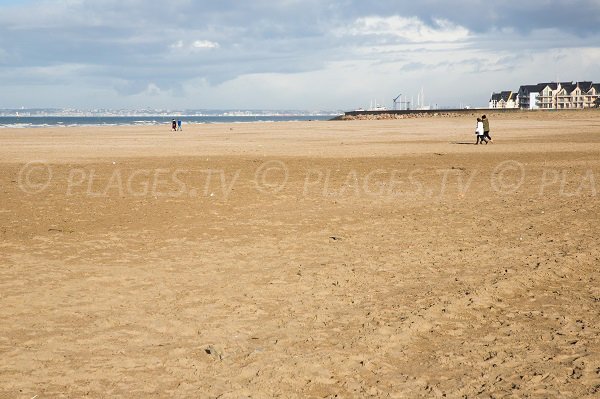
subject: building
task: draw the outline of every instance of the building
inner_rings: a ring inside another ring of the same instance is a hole
[[[520,86],[517,96],[518,108],[525,109],[574,109],[599,108],[600,88],[600,84],[589,81],[583,81],[581,82],[561,82],[539,83],[535,85],[526,85]],[[500,102],[493,103],[494,94],[491,99],[490,104],[490,108],[499,108],[491,106]]]
[[[600,84],[594,84],[590,81],[583,82],[580,82],[568,84],[564,84],[556,93],[556,103],[558,109],[568,109],[572,108],[579,109],[595,107],[595,103],[600,97]]]
[[[519,108],[518,93],[511,91],[504,91],[497,93],[492,93],[492,95],[489,104],[489,109],[505,109],[509,108],[513,109],[515,108]]]
[[[518,93],[519,103],[519,108],[524,109],[537,109],[539,108],[537,99],[540,93],[545,87],[548,84],[537,84],[535,85],[526,85],[520,86]]]

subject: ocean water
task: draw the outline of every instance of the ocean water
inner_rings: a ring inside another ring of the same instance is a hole
[[[152,116],[41,116],[28,116],[24,117],[8,116],[0,116],[0,128],[25,128],[58,127],[97,126],[143,126],[170,125],[171,121],[174,117]],[[333,115],[261,115],[257,116],[187,116],[175,117],[175,119],[181,119],[183,126],[190,124],[231,123],[276,122],[300,121],[323,120],[328,120],[334,117]]]

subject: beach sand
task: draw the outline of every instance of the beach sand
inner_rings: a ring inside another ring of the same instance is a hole
[[[109,397],[303,398],[406,397],[599,397],[600,388],[600,112],[489,114],[495,144],[474,146],[474,115],[385,121],[318,122],[184,125],[184,132],[170,133],[169,126],[96,128],[0,129],[0,398]]]

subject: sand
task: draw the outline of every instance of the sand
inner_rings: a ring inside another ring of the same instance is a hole
[[[0,398],[109,397],[291,398],[418,397],[598,397],[600,390],[600,112],[596,112],[489,114],[495,144],[474,146],[474,116],[414,120],[184,125],[184,132],[171,133],[167,127],[0,129]]]

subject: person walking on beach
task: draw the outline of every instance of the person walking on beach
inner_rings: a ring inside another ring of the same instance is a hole
[[[176,131],[177,129],[177,123],[175,119],[172,119],[171,125],[172,127],[172,131]]]
[[[477,118],[477,121],[475,133],[476,133],[477,137],[476,145],[481,143],[482,144],[485,142],[487,145],[487,141],[484,136],[484,128],[483,123],[481,118]]]
[[[181,120],[177,120],[177,129],[178,131],[182,131],[182,122]]]
[[[490,132],[489,121],[486,116],[487,115],[483,115],[481,119],[482,119],[483,124],[483,128],[484,134],[483,133],[484,138],[488,140],[493,143],[493,141],[489,133]]]

